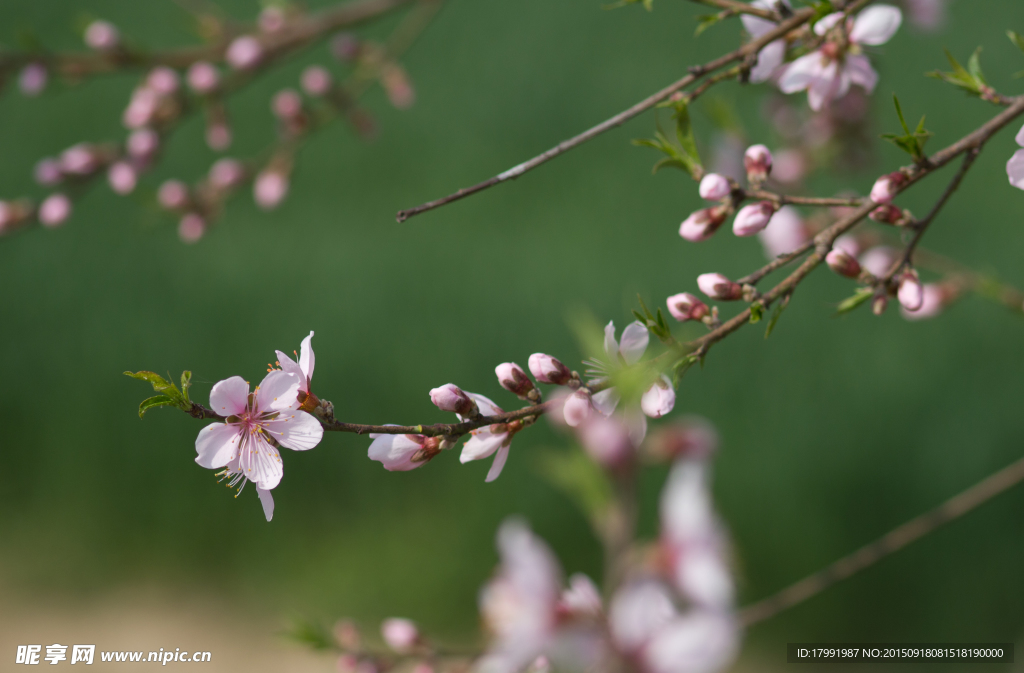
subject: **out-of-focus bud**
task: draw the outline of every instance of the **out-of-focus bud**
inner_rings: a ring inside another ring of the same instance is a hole
[[[825,260],[830,269],[834,272],[842,276],[849,278],[855,278],[859,276],[861,272],[861,266],[855,258],[843,249],[835,248],[828,253]]]
[[[861,248],[860,244],[856,236],[848,233],[837,237],[833,244],[833,248],[843,250],[850,255],[855,257],[860,254]]]
[[[735,235],[743,237],[754,235],[767,227],[776,208],[770,201],[762,201],[744,207],[737,213],[733,225],[733,231]]]
[[[415,100],[415,91],[406,71],[397,64],[386,68],[381,75],[381,83],[392,105],[398,109],[406,109],[412,106]]]
[[[902,307],[908,311],[917,311],[922,307],[924,299],[923,287],[917,275],[916,271],[909,269],[900,274],[897,297]]]
[[[301,85],[303,90],[309,95],[315,97],[320,97],[325,95],[331,90],[333,79],[329,71],[324,67],[317,65],[311,65],[304,70],[301,76]]]
[[[628,429],[618,417],[608,417],[598,414],[591,414],[578,424],[578,434],[581,443],[588,455],[597,463],[608,468],[613,468],[623,465],[629,461],[634,452]]]
[[[180,79],[178,73],[171,68],[164,66],[159,66],[150,71],[146,81],[148,87],[157,93],[164,96],[170,96],[178,92],[180,85]]]
[[[190,202],[189,188],[181,181],[172,179],[166,181],[159,187],[157,196],[159,204],[164,208],[168,210],[182,210],[188,206]]]
[[[116,194],[125,195],[131,193],[136,187],[138,177],[135,168],[130,164],[124,161],[118,161],[111,165],[108,171],[107,177],[111,188]]]
[[[529,357],[528,365],[532,374],[540,382],[559,385],[565,385],[571,378],[571,373],[569,369],[557,359],[549,355],[541,353],[534,353]]]
[[[220,83],[220,76],[219,72],[215,66],[208,62],[200,61],[193,64],[189,69],[187,73],[187,80],[190,88],[198,94],[202,95],[206,95],[216,91]]]
[[[349,62],[353,61],[359,56],[360,48],[360,44],[358,39],[353,33],[339,33],[330,41],[330,51],[336,58],[342,61]]]
[[[945,288],[938,284],[928,283],[923,285],[923,299],[920,308],[915,311],[911,311],[901,306],[901,315],[908,320],[918,320],[930,318],[938,316],[942,311],[947,301],[949,301],[950,297]]]
[[[232,140],[232,135],[231,130],[226,121],[221,118],[209,120],[206,130],[205,137],[208,147],[215,151],[224,151],[230,147]]]
[[[384,640],[389,647],[400,654],[405,653],[415,646],[419,639],[419,633],[415,624],[408,619],[396,618],[391,618],[383,621],[381,627],[381,633]]]
[[[179,238],[186,243],[194,243],[201,239],[206,230],[206,223],[202,216],[196,213],[187,213],[181,219],[179,223],[178,232]]]
[[[159,134],[152,129],[146,128],[142,128],[132,132],[129,136],[126,142],[126,149],[128,154],[133,158],[144,162],[150,160],[159,148],[160,142]]]
[[[349,654],[341,654],[336,663],[336,669],[337,673],[356,673],[357,671],[359,662],[356,656]]]
[[[714,427],[707,419],[696,416],[689,416],[677,421],[661,426],[645,447],[645,454],[656,460],[674,460],[678,458],[686,458],[700,460],[706,460],[717,450],[719,442],[718,434]]]
[[[666,376],[662,375],[641,397],[641,409],[644,414],[652,418],[659,418],[671,412],[674,407],[676,399],[676,394],[671,382]]]
[[[859,260],[862,267],[872,274],[878,277],[885,276],[896,260],[898,256],[897,251],[887,246],[877,246],[868,250],[861,256]]]
[[[255,68],[260,62],[263,56],[263,46],[257,38],[249,35],[245,35],[237,38],[231,42],[225,53],[225,59],[230,66],[238,70],[249,70]]]
[[[44,158],[35,165],[34,172],[34,178],[37,183],[43,186],[52,186],[58,184],[63,181],[64,177],[59,160],[51,158]]]
[[[48,72],[44,65],[40,63],[30,63],[23,68],[19,76],[19,88],[24,95],[31,97],[35,97],[42,93],[46,86],[48,79]]]
[[[809,240],[810,234],[798,211],[791,206],[783,206],[772,217],[768,226],[757,235],[769,259],[774,259],[781,255],[793,252]]]
[[[907,182],[907,178],[903,173],[896,171],[878,178],[871,189],[870,197],[875,203],[882,204],[889,204],[903,185]]]
[[[120,45],[120,36],[119,32],[115,26],[107,21],[97,20],[89,24],[86,29],[84,35],[84,40],[87,46],[97,51],[108,52],[117,49]]]
[[[874,209],[869,215],[872,220],[883,223],[894,225],[904,217],[903,211],[897,207],[891,204],[883,204]]]
[[[430,391],[430,397],[433,404],[443,411],[453,412],[463,416],[470,417],[475,416],[478,412],[476,403],[455,384],[449,383]]]
[[[746,170],[748,181],[752,184],[758,184],[764,181],[771,174],[773,162],[772,155],[768,148],[764,145],[759,144],[751,146],[747,149],[744,155],[744,166]]]
[[[262,32],[269,34],[278,32],[284,28],[287,19],[286,14],[283,8],[279,6],[268,6],[261,11],[258,17],[258,23]]]
[[[344,650],[359,650],[362,646],[362,639],[358,628],[351,620],[345,619],[337,622],[332,630],[336,641]]]
[[[87,175],[92,173],[99,168],[99,158],[95,147],[87,143],[80,143],[69,148],[62,153],[60,159],[60,167],[62,172],[66,174],[79,175]]]
[[[564,403],[563,410],[563,416],[567,425],[571,427],[577,427],[587,419],[591,414],[592,405],[590,392],[585,388],[580,388],[567,397]]]
[[[872,313],[877,316],[882,315],[886,310],[888,303],[888,298],[884,291],[875,294],[872,300]]]
[[[669,312],[676,320],[681,322],[689,320],[700,320],[710,313],[708,306],[693,294],[684,292],[671,296],[667,300],[667,304]]]
[[[271,107],[272,111],[279,119],[287,121],[296,118],[302,114],[302,100],[299,94],[292,89],[285,89],[280,91],[273,97]]]
[[[46,198],[39,207],[37,216],[40,223],[47,227],[57,227],[64,223],[69,217],[72,211],[72,204],[69,198],[65,195],[61,193],[55,193]]]
[[[715,201],[721,200],[731,193],[731,187],[728,179],[720,174],[714,173],[709,173],[703,177],[699,185],[699,194],[703,199]]]
[[[240,161],[230,158],[222,158],[214,163],[211,167],[209,173],[209,181],[216,188],[220,190],[227,190],[235,188],[244,180],[246,171],[244,166]]]
[[[706,295],[713,299],[728,301],[740,299],[743,293],[742,288],[739,284],[731,281],[723,275],[718,273],[707,273],[698,276],[697,283],[700,290]]]
[[[280,170],[272,169],[266,169],[257,175],[253,186],[254,199],[257,205],[264,210],[269,210],[275,208],[283,201],[289,190],[289,183],[288,176]]]
[[[808,160],[800,150],[792,149],[785,149],[776,153],[773,161],[772,172],[774,179],[780,182],[789,184],[801,181],[806,174],[808,167]]]
[[[495,371],[500,384],[504,388],[522,399],[526,399],[527,394],[534,389],[533,383],[527,376],[522,368],[518,365],[514,363],[502,363],[496,367]]]
[[[125,127],[131,129],[137,129],[151,124],[154,120],[160,107],[161,99],[160,95],[152,89],[147,87],[141,87],[134,90],[130,101],[123,114],[122,121]]]
[[[681,237],[692,242],[698,242],[706,239],[713,235],[725,220],[729,210],[724,206],[715,206],[693,212],[687,219],[682,222],[679,231]]]

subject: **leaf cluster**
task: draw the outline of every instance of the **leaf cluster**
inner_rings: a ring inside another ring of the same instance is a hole
[[[133,378],[149,382],[158,394],[142,401],[139,408],[139,415],[141,419],[149,409],[162,406],[173,406],[187,412],[191,410],[192,404],[188,393],[191,383],[191,371],[183,371],[180,379],[181,385],[180,389],[173,383],[153,372],[146,371],[131,372],[127,370],[124,374]]]

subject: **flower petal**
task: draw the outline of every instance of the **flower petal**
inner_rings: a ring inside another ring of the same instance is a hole
[[[315,335],[312,330],[307,337],[302,340],[300,351],[299,366],[304,374],[307,382],[312,378],[314,369],[315,361],[314,353],[311,344],[311,338]]]
[[[505,442],[498,450],[491,467],[485,479],[485,483],[490,483],[497,479],[500,475],[507,460],[510,448],[510,442]]]
[[[257,494],[262,505],[265,516],[269,523],[272,519],[275,505],[271,491],[257,487]]]
[[[460,456],[460,462],[464,464],[470,461],[483,459],[493,454],[503,443],[507,437],[507,433],[503,432],[497,433],[491,432],[490,427],[474,431],[470,439],[466,441]]]
[[[644,414],[653,418],[660,418],[673,410],[676,399],[676,394],[671,382],[666,375],[662,375],[661,379],[653,384],[643,395],[641,399],[641,407]]]
[[[819,19],[814,25],[813,29],[815,34],[819,36],[822,36],[839,23],[845,16],[844,12],[833,12]]]
[[[753,83],[760,83],[769,80],[778,68],[783,64],[786,51],[786,44],[785,40],[776,40],[765,46],[759,53],[756,65],[750,70],[749,81]]]
[[[281,351],[277,350],[276,353],[278,363],[280,366],[282,371],[300,377],[303,384],[305,383],[305,375],[299,365],[287,355]],[[300,385],[300,389],[306,388],[306,385]]]
[[[465,391],[468,396],[475,401],[481,414],[485,416],[491,416],[503,413],[505,412],[487,397],[471,392]]]
[[[1024,149],[1016,151],[1012,156],[1007,163],[1006,168],[1010,184],[1020,189],[1024,189]]]
[[[890,5],[876,4],[870,6],[857,15],[853,28],[850,32],[850,40],[856,43],[867,45],[880,45],[886,43],[897,32],[902,20],[902,15],[899,9]]]
[[[410,460],[423,447],[407,435],[382,435],[378,434],[368,449],[368,458],[381,462],[385,469],[392,471],[408,471],[426,464],[425,460],[415,463]]]
[[[627,365],[631,365],[637,362],[643,355],[649,343],[649,333],[647,327],[642,324],[638,321],[634,321],[628,325],[623,331],[619,349],[620,354]]]
[[[616,355],[619,351],[619,345],[615,338],[615,329],[613,321],[611,321],[605,326],[604,335],[604,348],[608,356],[614,361]]]
[[[215,469],[226,466],[236,454],[241,433],[240,429],[236,426],[222,423],[213,423],[203,428],[196,439],[197,463],[204,468]]]
[[[638,447],[642,444],[647,432],[647,418],[644,413],[634,410],[632,413],[628,412],[624,412],[624,418],[628,431],[630,441],[634,447]]]
[[[823,61],[825,60],[822,54],[818,51],[814,51],[797,59],[790,64],[779,77],[778,86],[783,93],[790,94],[807,89],[813,82],[821,77],[824,69]]]
[[[277,486],[283,475],[283,465],[279,452],[260,435],[253,435],[251,440],[243,444],[239,453],[237,464],[237,470],[246,478],[254,483],[257,487],[269,490]]]
[[[242,377],[234,376],[215,384],[211,390],[210,397],[210,403],[214,412],[224,417],[242,414],[246,408],[249,390],[249,385]]]
[[[300,378],[294,374],[290,374],[278,369],[267,374],[257,389],[256,396],[256,407],[260,413],[265,413],[290,409],[296,409],[299,405],[297,398],[300,382]]]
[[[849,77],[839,70],[837,65],[834,61],[828,63],[822,70],[822,76],[812,81],[808,89],[808,102],[812,110],[818,111],[829,102],[846,93],[849,87]]]
[[[313,448],[321,441],[323,434],[323,428],[318,420],[310,414],[303,411],[286,411],[280,413],[277,418],[262,422],[266,432],[275,438],[281,445],[294,450],[308,450]]]
[[[865,55],[848,55],[846,59],[844,72],[848,76],[851,83],[861,86],[870,94],[874,89],[878,80],[878,75],[871,65],[870,61]]]
[[[1015,138],[1018,145],[1024,147],[1024,125],[1018,133]]]
[[[605,416],[610,416],[615,410],[621,398],[621,397],[614,387],[611,387],[592,395],[591,400],[592,405],[598,412]]]

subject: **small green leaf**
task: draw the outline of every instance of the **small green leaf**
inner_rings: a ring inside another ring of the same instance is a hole
[[[692,161],[695,166],[700,166],[700,159],[695,140],[688,110],[688,103],[684,100],[677,103],[675,107],[676,131],[676,138],[684,152]]]
[[[909,154],[918,162],[924,160],[924,146],[932,134],[924,128],[925,117],[921,118],[914,132],[911,132],[906,122],[898,97],[894,94],[893,98],[898,118],[905,135],[887,134],[882,134],[882,138],[887,140]]]
[[[765,334],[765,339],[768,338],[774,329],[781,315],[788,305],[792,296],[792,290],[784,295],[775,308],[772,315],[767,324]]]
[[[910,136],[910,131],[905,119],[898,97],[894,93],[893,97],[895,108],[900,122],[905,134]]]
[[[166,395],[157,395],[144,400],[139,407],[139,417],[142,418],[149,409],[161,406],[178,406],[178,401]]]
[[[190,402],[189,394],[188,391],[191,385],[191,371],[186,370],[182,372],[181,381],[181,390],[183,398],[186,402]]]
[[[716,14],[711,15],[704,15],[697,17],[700,21],[693,36],[698,37],[706,30],[720,21],[721,17]]]
[[[640,294],[637,294],[638,303],[639,303],[642,311],[646,318],[640,321],[645,324],[646,324],[648,320],[652,320],[655,318],[646,305]]]
[[[979,49],[972,56],[969,62],[970,70],[964,68],[947,49],[945,53],[952,67],[952,72],[934,71],[926,75],[940,79],[963,89],[973,95],[981,95],[983,87],[987,86],[981,71]]]
[[[979,46],[968,60],[968,70],[975,81],[981,85],[987,85],[987,83],[981,69],[980,62],[980,54],[983,48]]]
[[[1007,35],[1013,44],[1017,46],[1024,53],[1024,37],[1012,30],[1008,30]]]
[[[764,313],[764,307],[762,303],[757,301],[750,304],[750,317],[749,321],[751,324],[759,322],[762,318]]]
[[[329,629],[323,625],[306,619],[296,619],[286,633],[288,637],[315,650],[325,650],[334,649],[336,645]]]
[[[681,380],[687,370],[701,360],[697,356],[691,354],[683,358],[677,362],[672,366],[673,382],[674,387],[678,387]]]
[[[124,374],[133,378],[146,381],[150,383],[155,391],[166,395],[176,400],[183,399],[182,395],[175,385],[154,372],[146,371],[141,371],[133,373],[126,371]]]
[[[632,310],[631,312],[637,320],[643,324],[646,324],[646,318],[643,314],[636,310]]]
[[[870,288],[860,287],[854,295],[840,302],[837,308],[837,314],[845,314],[855,309],[870,299],[874,295],[874,291]]]

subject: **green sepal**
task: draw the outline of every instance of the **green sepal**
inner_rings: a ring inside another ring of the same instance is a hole
[[[870,299],[874,294],[874,290],[870,288],[860,287],[854,295],[840,302],[837,308],[837,314],[845,314],[855,309]]]

